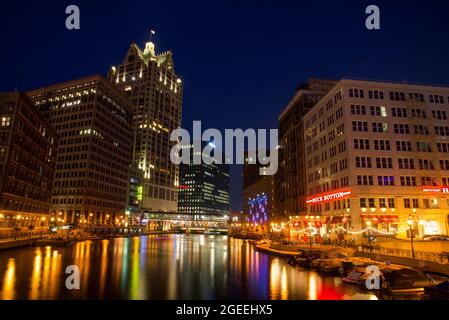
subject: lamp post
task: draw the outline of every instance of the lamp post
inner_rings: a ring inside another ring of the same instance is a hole
[[[369,245],[369,249],[371,253],[372,251],[372,245],[370,233],[371,229],[371,221],[367,221],[367,229],[366,227],[367,236]]]
[[[310,234],[309,239],[310,247],[311,249],[313,245],[312,238],[313,234],[312,223],[309,222],[309,230]]]
[[[414,232],[413,221],[414,223],[412,216],[409,216],[408,221],[407,219],[408,226],[409,224],[409,229],[411,244],[412,258],[415,258],[414,249]]]

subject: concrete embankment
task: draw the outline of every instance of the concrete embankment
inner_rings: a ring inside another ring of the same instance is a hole
[[[287,250],[287,249],[281,246],[277,247],[276,245],[256,245],[255,247],[257,251],[271,254],[284,257],[290,257],[295,256],[299,254],[300,250],[292,249]]]
[[[0,251],[3,250],[5,250],[17,248],[29,246],[33,245],[35,239],[24,239],[26,240],[21,240],[11,241],[0,243]]]

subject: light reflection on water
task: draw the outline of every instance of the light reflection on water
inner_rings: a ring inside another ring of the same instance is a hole
[[[69,248],[34,247],[0,252],[0,296],[1,300],[20,299],[130,299],[134,300],[157,299],[292,299],[327,300],[354,299],[375,299],[372,295],[361,293],[357,287],[343,284],[339,278],[324,277],[312,271],[300,271],[288,265],[283,259],[256,252],[246,241],[221,236],[203,235],[170,235],[81,242]],[[80,269],[80,290],[70,291],[65,288],[66,277],[65,270],[68,265],[77,265]]]

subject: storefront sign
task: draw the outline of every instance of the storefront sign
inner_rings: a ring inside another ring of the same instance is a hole
[[[344,198],[352,194],[352,190],[345,190],[347,191],[342,191],[331,193],[321,195],[312,197],[306,199],[306,203],[309,204],[314,204],[323,202],[327,202]]]
[[[449,187],[423,187],[422,190],[423,192],[434,193],[438,193],[449,194]]]

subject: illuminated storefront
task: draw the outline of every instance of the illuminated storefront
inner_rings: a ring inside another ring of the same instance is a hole
[[[418,85],[342,79],[304,116],[304,154],[307,171],[307,215],[312,216],[323,216],[325,228],[320,231],[329,235],[344,231],[345,237],[355,241],[364,240],[367,234],[375,234],[378,240],[392,238],[409,239],[413,229],[415,238],[422,239],[427,235],[448,234],[449,194],[449,167],[447,133],[447,120],[437,116],[448,106],[434,103],[434,95],[449,96],[449,89],[440,86]],[[325,217],[350,216],[350,223],[331,226]],[[398,93],[404,98],[395,99]],[[416,93],[421,98],[417,102]]]
[[[446,196],[447,188],[439,187],[423,187],[414,189],[410,199],[405,195],[381,195],[366,193],[360,193],[360,190],[340,190],[330,193],[321,194],[307,198],[308,216],[291,216],[289,224],[290,230],[289,234],[291,238],[300,240],[309,236],[315,236],[319,239],[344,240],[360,238],[368,233],[377,236],[401,238],[410,238],[408,221],[411,217],[413,221],[413,228],[416,238],[422,238],[427,235],[436,235],[447,234],[447,211],[444,207],[449,201]]]

